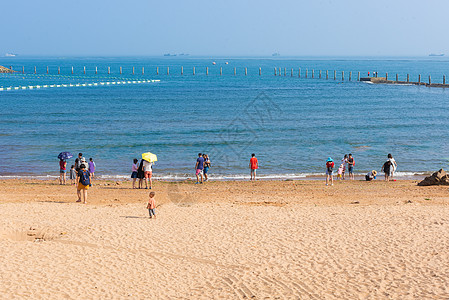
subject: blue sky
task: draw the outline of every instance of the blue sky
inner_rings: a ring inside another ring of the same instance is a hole
[[[270,1],[266,0],[175,1],[132,0],[128,1],[82,0],[73,1],[59,0],[25,0],[21,1],[1,1],[2,17],[0,55],[10,52],[26,55],[100,55],[108,56],[159,55],[166,53],[188,53],[192,55],[243,56],[263,56],[278,52],[283,56],[420,56],[435,52],[449,53],[447,14],[449,10],[449,0],[378,0],[374,1],[356,0],[322,0]]]

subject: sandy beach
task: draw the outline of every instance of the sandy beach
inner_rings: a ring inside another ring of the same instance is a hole
[[[54,181],[24,180],[15,179],[0,181],[0,254],[0,299],[30,298],[35,299],[218,299],[449,299],[449,186],[417,187],[416,181],[376,182],[352,181],[338,182],[332,187],[326,187],[323,181],[266,181],[250,182],[224,181],[195,185],[190,182],[155,182],[157,219],[148,219],[146,207],[148,190],[132,190],[130,182],[96,181],[90,191],[87,205],[75,203],[76,195],[74,186],[60,186]]]

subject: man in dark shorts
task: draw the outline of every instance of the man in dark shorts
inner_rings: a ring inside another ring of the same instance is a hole
[[[352,154],[349,154],[348,161],[347,160],[348,164],[348,168],[349,176],[350,179],[354,180],[353,168],[355,164],[354,158],[353,158]]]

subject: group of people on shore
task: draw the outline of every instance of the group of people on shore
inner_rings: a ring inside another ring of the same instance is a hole
[[[90,186],[92,186],[92,180],[95,175],[96,164],[91,157],[88,163],[80,152],[75,160],[74,165],[71,165],[69,176],[71,181],[71,185],[75,185],[76,187],[78,199],[76,202],[81,202],[83,197],[83,202],[87,204],[87,191]],[[60,158],[59,165],[60,172],[59,181],[60,185],[66,185],[67,161],[68,160]]]
[[[87,169],[93,179],[94,176],[96,165],[92,158],[89,158],[89,162],[87,162],[82,153],[79,153],[77,158],[76,158],[73,166],[72,164],[69,173],[69,178],[71,182],[71,185],[76,185],[78,171],[80,170],[82,165]],[[66,181],[67,167],[67,159],[60,159],[59,164],[60,175],[59,176],[59,184],[64,185],[68,182]]]
[[[139,189],[143,188],[143,183],[145,183],[145,189],[152,189],[152,184],[153,162],[145,161],[147,160],[142,159],[139,161],[136,157],[134,160],[133,158],[132,171],[131,177],[133,180],[132,186],[134,190],[135,189],[137,188]],[[138,185],[136,188],[136,182],[138,179]]]
[[[347,169],[350,180],[354,180],[354,172],[355,160],[352,154],[345,154],[341,161],[340,165],[337,172],[337,179],[345,180],[345,175]],[[395,172],[397,168],[397,163],[391,154],[387,154],[388,159],[382,166],[381,170],[385,175],[385,181],[392,180]],[[335,164],[332,158],[330,156],[326,161],[326,185],[333,185],[333,171]],[[376,178],[377,174],[377,170],[372,170],[365,175],[365,181],[371,181]]]

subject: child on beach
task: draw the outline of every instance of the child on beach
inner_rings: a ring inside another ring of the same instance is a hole
[[[210,166],[211,168],[211,163],[209,158],[207,154],[203,154],[204,162],[204,167],[203,172],[205,180],[203,181],[207,181],[208,179],[208,174],[207,176]]]
[[[333,174],[334,163],[332,158],[330,156],[326,161],[326,186],[328,186],[330,181],[331,185],[332,187],[333,185]]]
[[[155,197],[155,192],[150,192],[149,195],[149,200],[147,206],[148,211],[149,209],[149,218],[152,218],[153,215],[156,219],[155,210],[156,205],[154,195]]]
[[[251,171],[250,173],[251,177],[250,179],[251,181],[256,180],[256,170],[259,168],[258,163],[258,159],[256,158],[254,152],[251,156],[250,162],[249,165]]]
[[[366,181],[371,181],[375,179],[377,175],[377,171],[375,170],[371,170],[373,171],[368,172],[365,176]]]
[[[137,179],[138,171],[138,159],[135,158],[133,161],[132,167],[132,171],[131,178],[133,179],[132,188],[135,189],[136,187],[135,188],[135,183]]]
[[[70,176],[71,184],[74,185],[75,185],[77,174],[76,176],[76,172],[75,165],[72,165],[70,171]]]
[[[66,164],[67,166],[66,160],[60,159],[59,163],[60,169],[60,174],[59,181],[60,185],[66,184]]]
[[[348,156],[346,153],[341,161],[342,166],[343,164],[342,177],[341,175],[343,181],[344,179],[345,181],[345,176],[346,166],[348,162]]]
[[[337,179],[338,179],[342,180],[342,176],[344,168],[344,164],[341,164],[338,170]]]

